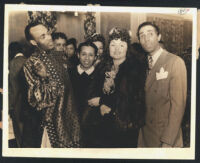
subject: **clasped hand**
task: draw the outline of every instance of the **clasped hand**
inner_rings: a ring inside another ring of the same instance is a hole
[[[91,107],[95,107],[99,106],[100,98],[101,97],[96,97],[94,98],[93,98],[89,100],[88,101],[88,105],[93,106]],[[109,114],[111,110],[111,108],[103,104],[103,105],[100,106],[100,112],[103,117],[105,114]]]
[[[100,112],[103,117],[105,114],[109,114],[111,110],[111,108],[103,104],[103,105],[100,106]]]
[[[97,97],[93,98],[89,100],[88,101],[88,105],[93,106],[91,107],[95,107],[99,106],[100,97]]]

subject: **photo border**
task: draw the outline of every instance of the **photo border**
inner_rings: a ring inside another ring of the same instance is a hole
[[[21,157],[45,157],[52,158],[93,158],[126,159],[186,159],[195,159],[195,138],[196,104],[196,63],[197,41],[197,9],[193,8],[178,8],[156,7],[124,7],[90,6],[75,6],[67,5],[63,6],[59,5],[55,6],[56,5],[17,5],[5,4],[4,31],[4,58],[3,91],[3,132],[3,150],[2,156]],[[190,148],[100,148],[93,148],[89,149],[83,148],[50,148],[46,149],[42,148],[8,148],[8,83],[8,48],[9,42],[8,38],[9,24],[8,25],[9,12],[14,11],[55,11],[64,12],[68,11],[91,12],[123,12],[146,13],[173,14],[179,14],[180,10],[187,10],[186,14],[190,14],[193,16],[192,27],[193,25],[192,44],[192,69],[191,76],[192,80],[191,93],[191,113],[190,136]]]

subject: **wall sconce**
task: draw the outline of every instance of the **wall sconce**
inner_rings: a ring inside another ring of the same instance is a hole
[[[74,16],[78,16],[78,12],[76,12],[78,11],[74,12]]]

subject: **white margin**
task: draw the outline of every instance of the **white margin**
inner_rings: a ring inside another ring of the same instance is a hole
[[[192,48],[192,76],[191,113],[191,117],[190,148],[131,148],[127,149],[127,148],[122,149],[118,148],[114,149],[102,149],[98,148],[94,149],[78,148],[74,148],[68,149],[64,148],[60,149],[56,148],[47,149],[37,148],[8,148],[8,83],[8,33],[9,23],[8,25],[9,12],[18,11],[29,11],[27,10],[36,11],[58,11],[62,12],[67,11],[75,11],[84,12],[88,11],[99,12],[125,12],[144,13],[177,14],[180,8],[146,7],[113,7],[91,6],[69,6],[37,5],[14,5],[6,4],[5,7],[4,44],[4,57],[3,92],[3,145],[2,156],[19,157],[37,157],[60,158],[95,158],[126,159],[189,159],[195,159],[195,138],[196,104],[196,58],[197,24],[197,10],[194,8],[182,8],[183,9],[189,9],[187,14],[192,14],[193,18],[193,25]]]

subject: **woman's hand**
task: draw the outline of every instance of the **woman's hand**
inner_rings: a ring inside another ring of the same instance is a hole
[[[111,110],[111,108],[103,104],[103,105],[100,106],[100,112],[103,117],[105,114],[109,114]]]
[[[88,105],[93,106],[91,107],[95,107],[99,106],[100,97],[97,97],[93,98],[89,100],[88,101]]]

